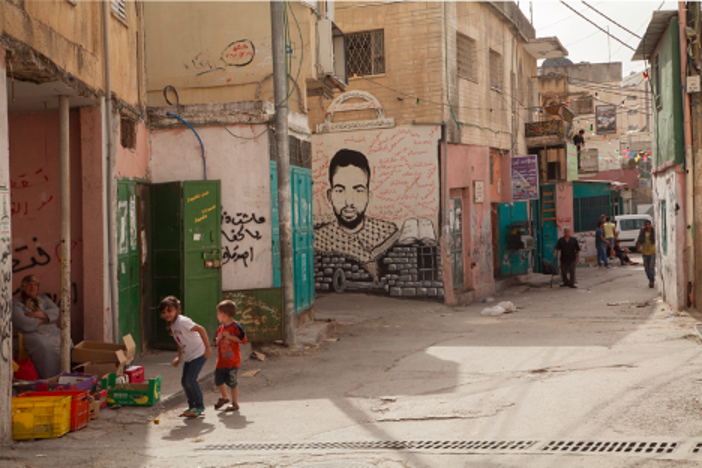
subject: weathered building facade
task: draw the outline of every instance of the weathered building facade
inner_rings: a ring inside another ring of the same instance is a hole
[[[529,251],[506,249],[507,230],[496,226],[529,219],[528,202],[511,203],[510,158],[525,153],[524,122],[532,120],[536,97],[535,82],[537,58],[563,55],[565,51],[556,40],[537,40],[532,26],[513,2],[399,2],[377,3],[346,2],[336,7],[335,20],[346,36],[346,60],[349,92],[310,105],[310,122],[317,124],[313,142],[314,205],[317,288],[322,291],[370,290],[395,296],[439,297],[449,303],[465,302],[494,293],[496,275],[526,273],[531,263]],[[363,195],[363,210],[388,232],[373,237],[366,255],[349,255],[347,245],[364,244],[364,230],[344,229],[343,209],[335,207],[334,188],[340,160],[344,166],[364,166],[367,195]],[[362,154],[351,157],[345,150]]]

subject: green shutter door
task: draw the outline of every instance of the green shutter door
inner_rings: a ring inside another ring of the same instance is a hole
[[[142,338],[141,333],[140,282],[139,247],[139,228],[137,220],[137,207],[136,182],[130,181],[119,181],[118,186],[118,230],[117,234],[118,246],[118,260],[117,264],[118,272],[119,327],[120,337],[130,333],[137,345],[137,354],[141,351]]]

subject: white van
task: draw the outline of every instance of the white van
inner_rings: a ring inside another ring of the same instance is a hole
[[[651,216],[644,214],[633,214],[631,215],[620,215],[615,217],[617,224],[616,228],[621,247],[627,247],[631,249],[636,249],[636,242],[641,228],[644,228],[644,221],[653,221]]]

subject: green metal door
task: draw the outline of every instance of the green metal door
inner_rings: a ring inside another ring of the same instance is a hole
[[[314,265],[314,233],[312,221],[312,170],[294,166],[291,169],[290,179],[292,191],[293,243],[295,278],[295,314],[299,313],[310,308],[314,299],[314,275],[313,271]]]
[[[182,301],[185,314],[198,324],[204,327],[212,339],[218,325],[216,314],[216,307],[222,296],[221,273],[221,212],[220,181],[183,181],[183,253],[184,260]]]
[[[535,208],[533,210],[535,226],[536,246],[534,262],[534,272],[542,272],[542,259],[553,261],[553,254],[558,237],[556,194],[556,185],[544,185],[540,187],[540,198],[533,204]]]
[[[272,237],[272,257],[273,279],[273,287],[277,288],[281,287],[281,267],[280,246],[279,223],[277,179],[277,163],[274,161],[270,161],[270,181],[271,203],[271,215]]]
[[[459,289],[464,287],[464,273],[463,250],[463,222],[462,197],[451,197],[449,210],[450,242],[451,259],[453,276],[453,289]]]
[[[188,181],[151,185],[151,241],[152,303],[154,308],[165,296],[174,295],[181,300],[184,314],[206,329],[211,338],[217,327],[216,306],[221,299],[221,194],[219,181]],[[175,344],[157,310],[152,310],[152,347],[175,349]]]
[[[137,352],[139,354],[142,340],[141,331],[140,281],[139,246],[139,228],[137,220],[137,184],[133,181],[119,181],[118,186],[118,230],[117,234],[118,246],[118,256],[117,260],[118,276],[119,325],[120,337],[130,333],[137,345]]]

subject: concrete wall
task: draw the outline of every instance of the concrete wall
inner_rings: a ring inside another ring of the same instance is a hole
[[[656,175],[653,180],[654,208],[654,226],[656,230],[657,275],[656,276],[657,286],[663,298],[675,311],[686,307],[685,295],[685,276],[687,259],[685,253],[685,228],[684,211],[681,200],[684,200],[685,173],[678,165]],[[663,212],[663,203],[665,203],[665,212]]]
[[[574,232],[573,207],[573,188],[572,184],[560,182],[562,183],[555,184],[556,206],[556,215],[557,219],[558,235],[562,236],[565,228],[571,229],[571,232]]]
[[[268,2],[168,2],[145,2],[145,28],[148,34],[146,47],[148,100],[150,106],[166,106],[162,90],[169,84],[177,89],[181,104],[210,103],[263,99],[273,102],[270,6]],[[303,113],[306,106],[306,80],[317,77],[315,69],[317,47],[316,16],[310,8],[298,2],[289,2],[295,16],[288,14],[291,42],[288,56],[292,66],[290,85],[292,93],[289,99],[290,110]],[[295,84],[300,88],[303,100],[299,99]]]
[[[414,120],[421,122],[437,122],[444,119],[440,104],[445,98],[441,72],[444,62],[442,52],[443,43],[442,6],[441,2],[390,2],[386,3],[345,2],[335,5],[335,22],[345,34],[382,29],[384,36],[386,73],[367,77],[348,77],[349,89],[369,92],[376,96],[386,110],[387,114],[395,118],[397,126],[409,124]],[[322,99],[309,105],[310,122],[313,127],[324,120],[326,110],[332,100]],[[359,111],[340,116],[338,122],[367,119],[372,115],[369,111]]]
[[[20,2],[6,1],[0,2],[0,44],[4,43],[13,53],[13,59],[16,76],[23,72],[21,64],[25,62],[37,68],[27,71],[38,81],[51,81],[59,79],[75,89],[83,88],[93,93],[104,88],[104,60],[102,17],[102,7],[100,2],[70,2],[63,0],[51,0],[39,2]],[[111,13],[109,20],[112,92],[135,108],[142,104],[141,95],[144,90],[140,83],[142,78],[143,39],[140,16],[137,11],[141,4],[137,2],[126,2],[127,20],[123,21]],[[41,56],[38,60],[32,58],[30,47]]]
[[[9,183],[9,134],[7,114],[8,96],[7,97],[5,49],[0,46],[0,186],[4,188],[0,193],[2,200],[0,210],[0,247],[2,254],[0,261],[0,271],[2,279],[0,283],[0,408],[0,444],[7,445],[12,444],[12,418],[11,414],[12,376],[12,313],[11,307],[12,293],[12,269],[11,220],[7,213],[9,201],[7,191]]]
[[[137,130],[136,145],[134,149],[124,147],[119,143],[121,135],[119,132],[116,138],[116,163],[115,174],[118,179],[125,178],[146,180],[150,178],[148,150],[148,131],[146,125],[142,122],[137,123]]]
[[[235,139],[221,126],[196,128],[206,149],[208,173],[208,179],[221,180],[222,198],[222,270],[223,290],[237,290],[273,287],[270,187],[270,152],[267,125],[228,125],[228,129],[233,133],[248,139]],[[203,165],[199,143],[190,128],[173,129],[151,129],[149,138],[152,178],[153,183],[186,180],[203,180]],[[255,218],[254,222],[245,221]]]
[[[487,2],[456,2],[454,8],[447,4],[449,31],[448,51],[449,63],[448,77],[456,76],[456,46],[455,31],[475,40],[477,81],[457,77],[457,98],[452,102],[457,119],[461,122],[460,142],[503,149],[518,154],[527,154],[524,136],[525,124],[533,119],[531,108],[537,104],[528,100],[537,98],[534,78],[537,74],[537,60],[523,49],[524,40],[514,38],[514,26],[509,22]],[[489,61],[490,49],[502,55],[502,89],[494,90],[490,88],[489,76],[490,72]],[[451,114],[444,116],[448,121],[452,121]],[[512,74],[515,81],[512,86]]]
[[[490,165],[489,160],[490,155],[488,148],[478,146],[450,144],[448,155],[448,182],[450,190],[462,190],[464,195],[463,200],[463,243],[464,287],[473,289],[475,298],[481,298],[494,294],[493,256],[492,245],[491,202],[500,201],[492,198],[492,192],[488,190]],[[480,203],[475,202],[475,181],[481,181],[484,185],[484,200]],[[451,298],[457,294],[447,287],[446,300],[450,303],[461,302]]]
[[[344,285],[348,291],[359,290],[383,292],[391,295],[443,297],[438,244],[440,233],[440,191],[438,149],[441,127],[425,126],[403,126],[396,128],[314,135],[312,167],[313,175],[313,208],[315,228],[315,283],[318,291],[330,291],[333,284]],[[347,190],[330,191],[329,167],[332,159],[341,148],[364,153],[371,170],[369,190],[365,191],[339,171],[333,185],[349,185]],[[360,229],[350,232],[341,227],[334,211],[341,212],[342,208],[360,213],[363,220]],[[423,266],[429,270],[424,277],[420,271]],[[336,274],[338,283],[333,283]]]
[[[35,273],[41,281],[40,291],[49,294],[56,302],[60,295],[60,279],[61,273],[59,253],[61,237],[59,146],[59,118],[57,113],[10,115],[9,120],[13,265],[13,290],[17,294],[22,277]],[[71,279],[73,300],[71,309],[71,329],[74,339],[81,339],[83,335],[83,286],[82,203],[83,192],[81,169],[81,129],[80,114],[73,110],[70,115],[71,201]]]
[[[384,30],[386,73],[367,77],[349,77],[349,89],[367,91],[377,97],[389,115],[395,118],[397,126],[413,122],[433,122],[446,121],[449,125],[449,142],[486,146],[523,154],[526,150],[524,139],[524,124],[530,117],[527,109],[529,96],[535,97],[536,93],[529,93],[529,78],[537,75],[536,60],[523,50],[523,40],[517,39],[515,45],[513,24],[498,10],[484,2],[391,2],[385,3],[345,2],[336,6],[336,22],[345,34],[380,29]],[[456,31],[476,40],[476,54],[477,82],[457,77],[456,52]],[[491,48],[503,55],[503,90],[490,90],[488,59]],[[315,102],[309,105],[310,121],[313,125],[323,121],[330,99],[321,99],[318,106]],[[339,121],[369,119],[371,111],[359,111],[340,116]],[[512,72],[516,76],[515,93],[510,90]],[[445,106],[448,92],[453,112]],[[444,21],[448,27],[444,35]],[[512,139],[513,127],[517,134]]]

